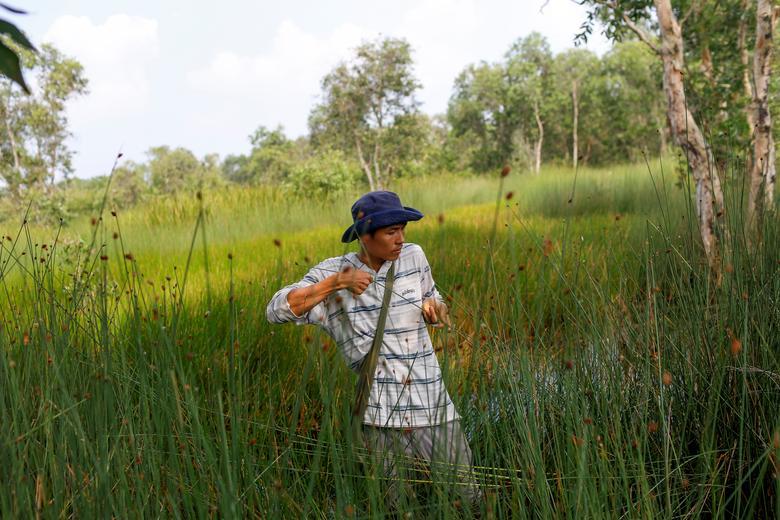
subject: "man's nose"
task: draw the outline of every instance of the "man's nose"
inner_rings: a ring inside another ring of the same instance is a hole
[[[399,244],[399,245],[404,243],[404,231],[402,230],[397,234],[396,243]]]

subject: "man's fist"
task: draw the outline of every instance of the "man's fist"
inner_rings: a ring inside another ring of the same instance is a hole
[[[422,309],[424,320],[429,324],[436,328],[440,328],[445,325],[450,326],[451,324],[449,317],[447,305],[433,298],[427,298],[422,305]]]
[[[336,275],[336,287],[340,289],[347,289],[351,292],[356,295],[362,294],[373,280],[373,276],[366,272],[359,269],[356,269],[350,266],[346,266],[341,272]]]

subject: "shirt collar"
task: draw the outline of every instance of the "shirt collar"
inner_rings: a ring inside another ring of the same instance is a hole
[[[369,266],[362,261],[357,253],[351,252],[353,262],[356,266],[374,273],[375,271]],[[387,273],[389,269],[392,264],[392,261],[386,260],[380,267],[379,271],[376,271],[376,274],[379,275]]]

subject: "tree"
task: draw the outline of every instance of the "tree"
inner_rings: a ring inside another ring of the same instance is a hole
[[[720,256],[717,229],[722,229],[724,204],[720,178],[714,166],[714,159],[694,114],[686,99],[684,76],[686,69],[682,28],[670,0],[615,0],[583,0],[592,7],[584,35],[590,30],[590,24],[599,18],[606,23],[607,34],[619,39],[629,30],[656,53],[663,65],[663,88],[668,103],[667,114],[673,138],[684,151],[695,183],[695,198],[698,222],[706,256],[714,271],[719,272]],[[646,29],[654,13],[659,34],[655,37]]]
[[[230,181],[238,184],[257,185],[267,183],[279,184],[284,182],[290,174],[296,156],[298,152],[294,143],[285,136],[283,127],[279,126],[272,130],[260,125],[249,137],[252,148],[248,156],[241,155],[237,156],[233,155],[226,157],[222,165],[222,171],[225,178]]]
[[[67,177],[72,171],[72,153],[65,143],[70,134],[65,109],[66,101],[87,92],[87,82],[81,65],[76,61],[66,57],[50,45],[44,45],[38,54],[18,49],[24,69],[35,75],[37,88],[29,95],[24,94],[15,83],[8,79],[0,79],[0,130],[6,139],[0,140],[0,175],[7,185],[9,192],[17,202],[31,189],[46,194],[52,187],[57,174]]]
[[[566,87],[571,101],[571,145],[572,167],[577,168],[580,151],[579,144],[580,112],[583,101],[592,103],[593,93],[595,84],[594,80],[598,73],[599,63],[598,57],[592,52],[584,49],[571,49],[557,55],[553,62],[553,75],[555,79],[554,84]]]
[[[777,12],[770,0],[757,0],[756,21],[756,38],[753,68],[753,77],[754,83],[750,121],[754,126],[754,155],[750,178],[750,186],[747,221],[755,226],[761,219],[764,211],[773,209],[773,197],[776,180],[776,160],[775,145],[772,134],[772,124],[769,106],[769,83],[771,76],[771,67],[773,51],[773,31]]]
[[[597,110],[597,118],[589,117],[584,120],[590,126],[598,124],[597,154],[600,162],[638,160],[643,150],[664,152],[666,148],[667,120],[662,85],[662,68],[657,56],[640,41],[617,42],[603,57],[595,82]]]
[[[220,182],[220,171],[218,165],[218,158],[214,155],[208,155],[201,163],[192,152],[184,148],[171,149],[167,146],[158,146],[150,149],[147,153],[149,160],[148,165],[150,184],[157,194],[174,194],[218,186]]]
[[[541,166],[542,150],[544,141],[545,93],[549,84],[550,69],[552,62],[552,55],[548,42],[541,34],[534,32],[525,37],[517,40],[506,54],[506,71],[508,87],[508,98],[517,111],[519,127],[525,135],[535,139],[534,152],[534,173],[539,174]]]
[[[342,150],[322,149],[312,156],[301,161],[294,165],[290,174],[283,185],[294,193],[320,199],[330,197],[344,192],[354,187],[362,174],[354,161],[350,162]]]
[[[513,152],[513,136],[517,123],[512,115],[514,109],[509,99],[503,64],[483,64],[469,65],[457,76],[448,106],[447,119],[452,129],[452,134],[460,143],[470,157],[469,163],[476,171],[489,171],[509,162]]]
[[[132,161],[127,161],[116,167],[111,178],[110,189],[110,198],[114,206],[121,208],[125,208],[133,206],[145,199],[150,192],[150,187],[147,181],[147,169],[145,165],[136,163]]]
[[[389,184],[399,167],[410,155],[407,146],[398,146],[399,142],[411,144],[418,138],[415,125],[411,124],[409,118],[418,113],[418,103],[414,97],[420,85],[413,74],[410,44],[401,39],[385,38],[372,42],[364,43],[357,48],[355,56],[351,61],[338,64],[322,81],[322,102],[313,109],[309,121],[313,141],[318,145],[331,146],[355,155],[361,166],[371,190],[379,189]]]

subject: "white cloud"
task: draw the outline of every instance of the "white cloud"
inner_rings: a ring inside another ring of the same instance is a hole
[[[76,58],[84,67],[88,81],[89,94],[73,104],[70,113],[76,127],[99,120],[111,120],[137,113],[148,107],[150,102],[150,70],[159,55],[158,34],[158,24],[156,20],[122,14],[117,14],[109,17],[101,24],[93,23],[88,17],[67,15],[56,19],[43,37],[43,41],[50,42],[67,55]]]
[[[306,32],[290,20],[285,20],[278,26],[269,51],[261,54],[249,55],[227,50],[219,51],[207,66],[188,72],[187,81],[192,89],[207,96],[221,96],[218,110],[206,116],[213,124],[215,118],[226,123],[241,121],[253,128],[259,124],[274,126],[280,122],[294,122],[286,128],[292,134],[305,133],[307,116],[313,102],[319,91],[321,78],[340,61],[350,55],[351,50],[371,35],[369,31],[355,25],[345,24],[339,26],[326,36],[317,36]]]

